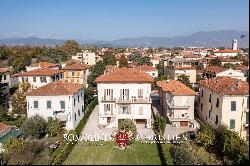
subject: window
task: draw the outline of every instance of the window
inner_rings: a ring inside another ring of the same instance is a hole
[[[74,81],[74,79],[71,79],[72,84]]]
[[[34,108],[38,108],[38,101],[34,101]]]
[[[143,98],[143,89],[138,89],[138,98]]]
[[[74,105],[75,107],[76,100],[74,98]]]
[[[47,101],[47,109],[51,109],[51,101]]]
[[[5,74],[3,79],[6,80],[7,78],[7,76]]]
[[[218,122],[218,116],[216,114],[216,118],[215,123],[217,126]]]
[[[36,82],[36,77],[33,77],[33,82]]]
[[[83,98],[83,94],[81,92],[81,101]]]
[[[82,106],[82,113],[84,113],[84,106]]]
[[[216,106],[218,109],[219,107],[219,99],[217,97]]]
[[[247,98],[247,107],[249,110],[249,95]]]
[[[78,94],[78,102],[80,102],[80,98]]]
[[[80,110],[78,110],[78,116],[80,116]]]
[[[203,109],[203,104],[201,102],[201,112]]]
[[[65,109],[65,101],[60,101],[60,103],[61,109]]]
[[[236,101],[231,101],[231,111],[236,111]]]
[[[47,81],[46,77],[40,77],[41,84],[42,83],[44,83],[42,82],[47,83]]]
[[[203,89],[201,92],[201,96],[203,97]]]
[[[211,116],[211,110],[209,110],[209,119]]]
[[[120,98],[123,100],[129,100],[129,89],[120,89]]]
[[[229,129],[234,129],[235,127],[235,119],[230,119],[230,124]]]
[[[209,96],[209,101],[211,104],[211,93]]]
[[[143,107],[139,107],[139,115],[143,115]]]
[[[112,101],[113,97],[113,89],[104,89],[104,98],[105,100],[108,99],[106,100],[111,99]]]
[[[74,72],[72,72],[72,76],[74,76]]]
[[[62,80],[63,77],[63,74],[60,74]]]
[[[74,121],[76,121],[76,113],[74,113]]]
[[[111,111],[112,113],[113,109],[113,104],[104,104],[104,112]]]

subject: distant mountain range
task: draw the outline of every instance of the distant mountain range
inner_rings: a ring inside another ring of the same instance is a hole
[[[109,41],[95,40],[87,39],[89,40],[76,39],[77,42],[82,45],[95,45],[99,47],[112,47],[110,46],[119,47],[161,47],[159,46],[168,47],[182,46],[187,47],[231,47],[232,43],[232,39],[237,39],[239,47],[249,47],[249,31],[223,30],[219,31],[210,31],[208,32],[202,31],[192,34],[188,36],[163,37],[151,37],[129,38],[124,38],[116,40]],[[16,38],[0,39],[0,44],[11,45],[45,45],[50,46],[61,45],[66,41],[63,39],[44,39],[33,37],[31,38]],[[244,37],[240,36],[244,35]]]

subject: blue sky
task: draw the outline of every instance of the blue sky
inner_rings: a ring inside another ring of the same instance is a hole
[[[82,39],[92,39],[111,40],[121,38],[152,36],[158,36],[169,37],[183,35],[187,35],[199,31],[226,30],[249,30],[249,0],[0,0],[0,38],[19,37],[25,37],[34,36],[44,38]]]

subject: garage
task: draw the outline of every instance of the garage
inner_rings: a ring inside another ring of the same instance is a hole
[[[135,120],[136,124],[146,124],[146,119],[137,119]]]
[[[180,121],[180,127],[188,127],[188,121]]]

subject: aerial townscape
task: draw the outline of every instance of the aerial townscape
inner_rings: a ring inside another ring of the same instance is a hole
[[[227,39],[223,38],[219,39],[222,44],[215,46],[195,43],[190,46],[176,44],[170,45],[160,44],[156,46],[138,43],[113,45],[94,41],[87,43],[69,37],[56,44],[52,44],[44,39],[42,44],[38,42],[25,43],[30,39],[39,41],[43,39],[21,38],[2,39],[0,34],[0,165],[117,165],[234,165],[249,164],[249,58],[248,33],[243,32],[237,36],[231,34],[229,44]],[[1,2],[6,8],[8,3]],[[0,20],[2,18],[0,6]]]

